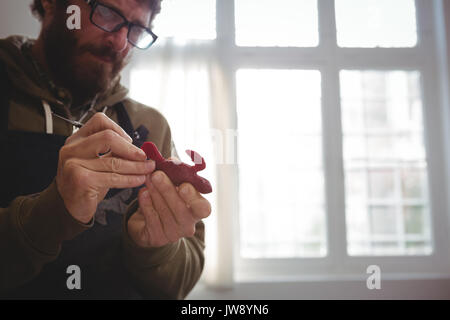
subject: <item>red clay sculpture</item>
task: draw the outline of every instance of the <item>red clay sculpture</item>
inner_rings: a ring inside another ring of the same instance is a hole
[[[186,150],[186,152],[191,159],[195,164],[194,166],[190,166],[180,161],[168,160],[163,157],[153,142],[145,142],[141,148],[146,154],[148,159],[154,160],[156,165],[156,170],[161,170],[167,175],[174,185],[178,186],[185,182],[191,183],[199,193],[205,194],[213,192],[210,182],[206,179],[197,175],[197,172],[205,169],[206,165],[204,158],[194,151]]]

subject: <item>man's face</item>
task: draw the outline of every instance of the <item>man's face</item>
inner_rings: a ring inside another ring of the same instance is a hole
[[[113,79],[115,79],[128,62],[131,55],[132,46],[127,40],[128,28],[124,28],[114,33],[105,32],[90,22],[91,7],[82,0],[69,1],[69,5],[74,4],[79,6],[81,10],[81,29],[69,30],[66,25],[67,20],[70,16],[66,12],[67,8],[62,5],[44,28],[43,33],[44,47],[48,66],[58,83],[70,90],[76,100],[84,102],[92,98],[97,94],[108,89]],[[103,0],[102,3],[118,10],[127,20],[147,27],[151,12],[147,1],[131,0]]]

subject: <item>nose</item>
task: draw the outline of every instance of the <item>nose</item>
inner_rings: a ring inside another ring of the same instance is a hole
[[[108,34],[107,40],[110,47],[114,49],[114,51],[119,52],[123,52],[127,47],[128,42],[127,38],[128,34],[128,28],[124,25],[121,29],[115,32],[111,33]]]

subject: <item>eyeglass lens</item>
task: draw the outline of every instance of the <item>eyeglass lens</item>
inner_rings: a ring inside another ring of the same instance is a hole
[[[115,32],[119,30],[123,25],[126,21],[121,15],[110,8],[98,3],[95,8],[91,18],[93,23],[100,28],[105,31],[110,32]],[[128,40],[130,43],[139,48],[144,49],[148,48],[156,39],[148,30],[138,25],[131,24],[129,27]]]

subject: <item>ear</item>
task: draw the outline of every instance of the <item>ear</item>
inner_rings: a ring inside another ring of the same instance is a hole
[[[44,11],[44,15],[42,19],[42,26],[45,30],[54,18],[56,14],[56,10],[58,5],[57,1],[61,1],[59,0],[40,0]]]
[[[41,0],[41,4],[43,8],[45,13],[44,15],[45,17],[52,16],[54,13],[56,5],[56,1],[59,1],[57,0]]]

